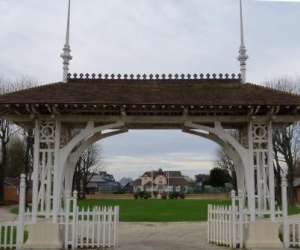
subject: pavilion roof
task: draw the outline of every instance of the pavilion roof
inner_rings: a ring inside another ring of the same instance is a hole
[[[64,107],[85,105],[83,107],[101,105],[105,108],[111,106],[111,108],[124,107],[133,107],[141,105],[150,107],[162,105],[165,106],[171,105],[176,106],[197,108],[198,107],[238,107],[268,106],[273,107],[284,106],[288,109],[292,107],[300,106],[300,96],[293,94],[250,83],[242,84],[239,77],[226,75],[215,76],[215,75],[203,77],[203,75],[197,76],[164,76],[117,76],[119,77],[112,76],[98,77],[86,75],[86,77],[74,75],[76,76],[70,79],[65,83],[60,82],[40,86],[11,93],[0,96],[0,106],[8,112],[12,105],[18,107],[32,105],[39,107],[56,104],[57,108]]]

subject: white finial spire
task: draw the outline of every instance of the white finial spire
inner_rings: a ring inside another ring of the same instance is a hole
[[[241,79],[242,83],[246,83],[246,63],[248,58],[247,51],[245,44],[244,37],[244,32],[243,13],[243,8],[242,1],[244,0],[239,0],[240,2],[240,21],[241,43],[239,51],[239,55],[238,59],[240,63],[240,67]]]
[[[71,53],[70,42],[70,18],[71,4],[71,0],[68,0],[68,13],[67,22],[66,37],[65,44],[63,50],[63,54],[62,52],[61,57],[63,60],[63,81],[66,82],[68,78],[69,68],[69,64],[72,59]]]

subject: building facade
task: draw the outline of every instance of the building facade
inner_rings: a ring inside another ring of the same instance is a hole
[[[134,181],[134,191],[136,192],[140,191],[162,193],[172,192],[187,193],[192,191],[193,185],[193,181],[189,177],[185,176],[184,177],[180,171],[163,171],[161,168],[157,171],[148,171],[144,173],[141,177]]]
[[[120,190],[120,184],[116,181],[115,180],[114,176],[104,171],[99,172],[99,173],[92,176],[90,181],[87,187],[89,193],[101,192],[110,193],[116,192]]]

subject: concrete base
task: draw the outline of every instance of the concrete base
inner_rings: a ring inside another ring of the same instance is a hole
[[[248,232],[246,240],[245,245],[247,249],[278,249],[283,248],[283,245],[279,238],[279,227],[278,223],[275,223],[271,221],[265,220],[259,220],[255,222],[251,222],[249,225]]]
[[[40,221],[35,224],[29,226],[29,237],[25,244],[23,246],[24,249],[62,249],[63,245],[63,231],[60,225],[53,223],[50,221]]]

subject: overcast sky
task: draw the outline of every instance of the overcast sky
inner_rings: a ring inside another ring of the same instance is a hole
[[[71,44],[73,59],[70,72],[123,73],[183,73],[220,72],[238,73],[239,66],[236,60],[239,44],[239,23],[238,0],[72,0]],[[63,46],[65,33],[67,0],[0,0],[0,76],[12,79],[27,76],[37,79],[41,83],[60,81],[62,76],[62,63],[59,57]],[[216,149],[214,144],[199,138],[176,131],[130,131],[130,133],[101,141],[104,168],[118,178],[125,176],[138,177],[144,170],[160,168],[181,170],[188,175],[208,171],[213,165]],[[296,77],[300,70],[300,3],[274,3],[245,0],[245,28],[247,49],[250,57],[248,64],[248,81],[261,83],[266,80],[284,76]]]

